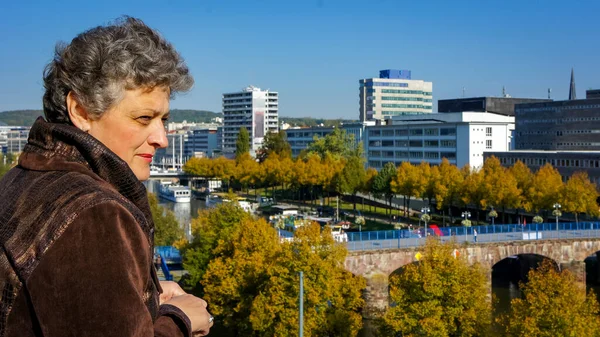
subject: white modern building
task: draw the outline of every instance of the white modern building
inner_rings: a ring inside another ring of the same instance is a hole
[[[397,70],[390,69],[386,70],[381,70],[379,78],[369,78],[359,80],[360,88],[359,98],[360,108],[360,121],[383,120],[398,116],[432,113],[432,82],[411,79],[411,70]]]
[[[27,142],[30,127],[20,126],[0,126],[0,153],[21,153],[24,147]]]
[[[250,86],[241,91],[232,93],[226,93],[222,95],[223,109],[223,136],[222,145],[223,154],[227,156],[233,156],[235,152],[237,138],[241,127],[247,128],[250,136],[251,145],[250,143],[251,154],[254,156],[256,152],[262,145],[265,135],[269,132],[278,132],[278,94],[279,93]]]
[[[322,138],[333,132],[334,127],[309,127],[305,128],[289,128],[285,130],[288,142],[289,143],[294,157],[298,156],[302,150],[306,149],[314,140],[315,136]],[[374,121],[365,123],[351,123],[340,126],[341,129],[346,131],[346,133],[354,136],[355,145],[363,141],[364,132],[367,125],[375,125]]]
[[[507,151],[513,148],[514,117],[485,112],[458,112],[456,113],[439,113],[423,115],[411,115],[394,117],[385,125],[372,126],[367,128],[365,133],[365,148],[368,160],[368,166],[380,169],[388,162],[392,162],[398,165],[406,161],[416,164],[426,161],[433,165],[439,165],[444,157],[451,163],[461,167],[467,164],[474,168],[482,166],[484,158],[484,152],[495,151]]]

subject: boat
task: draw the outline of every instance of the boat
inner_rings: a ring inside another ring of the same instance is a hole
[[[212,208],[222,203],[227,203],[232,201],[224,196],[226,195],[214,194],[207,194],[205,201],[207,208]],[[256,208],[254,204],[244,198],[238,198],[235,200],[239,206],[245,211],[249,213],[254,213]]]
[[[169,182],[161,182],[159,189],[159,196],[165,199],[178,203],[189,203],[191,200],[191,192],[190,187],[173,184]]]

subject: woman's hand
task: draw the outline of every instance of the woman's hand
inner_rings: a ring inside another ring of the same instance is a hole
[[[175,306],[182,310],[190,320],[194,336],[206,336],[209,332],[210,327],[213,325],[213,318],[207,310],[207,301],[189,294],[182,295],[174,297],[165,303],[171,305]]]
[[[170,281],[160,281],[160,285],[163,291],[160,295],[159,300],[159,305],[161,305],[170,300],[174,297],[183,295],[187,294],[176,282]]]

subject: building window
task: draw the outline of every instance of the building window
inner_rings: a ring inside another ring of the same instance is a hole
[[[441,147],[448,147],[452,148],[456,147],[456,141],[454,140],[441,140]]]
[[[421,140],[412,140],[409,142],[409,146],[412,147],[423,147],[423,141]]]
[[[432,129],[425,129],[425,135],[430,136],[435,136],[439,135],[439,129],[435,128],[430,128]]]
[[[439,159],[439,153],[437,152],[425,152],[425,158],[430,159]]]
[[[492,127],[486,127],[486,136],[491,137],[492,135]]]
[[[454,128],[441,128],[440,131],[440,135],[443,136],[456,135],[456,129]]]
[[[438,147],[439,143],[439,141],[437,140],[425,140],[425,147]]]
[[[423,152],[410,152],[410,158],[423,158]]]
[[[492,140],[486,140],[486,149],[492,149]]]
[[[410,131],[410,135],[423,135],[423,129],[411,129]]]
[[[408,130],[406,129],[396,129],[395,131],[395,135],[398,136],[407,136],[408,134]]]
[[[408,147],[408,141],[406,140],[396,140],[395,143],[395,147]]]

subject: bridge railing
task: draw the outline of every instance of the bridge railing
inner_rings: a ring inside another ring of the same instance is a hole
[[[500,242],[530,240],[589,238],[600,237],[600,222],[581,222],[577,223],[571,222],[547,222],[549,223],[529,224],[524,225],[518,224],[477,226],[467,227],[454,227],[428,228],[426,236],[435,236],[444,241],[454,240],[459,243],[467,242],[476,243]],[[410,230],[406,229],[396,230],[353,232],[348,232],[348,250],[370,250],[383,249],[406,248],[420,246],[426,244],[424,228]]]

